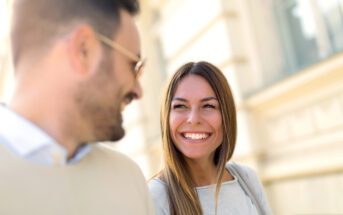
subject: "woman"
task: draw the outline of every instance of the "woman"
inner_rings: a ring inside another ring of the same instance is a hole
[[[161,110],[161,135],[162,135],[165,166],[148,184],[155,206],[156,214],[175,215],[226,214],[243,215],[252,214],[271,214],[261,184],[256,175],[252,170],[240,165],[227,164],[231,157],[235,148],[237,124],[235,107],[231,91],[225,77],[218,68],[206,62],[184,64],[172,77],[166,89]]]

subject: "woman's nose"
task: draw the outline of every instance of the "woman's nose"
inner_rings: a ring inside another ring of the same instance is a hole
[[[201,116],[198,109],[196,108],[192,108],[188,115],[187,122],[187,123],[192,124],[199,124],[201,121]]]

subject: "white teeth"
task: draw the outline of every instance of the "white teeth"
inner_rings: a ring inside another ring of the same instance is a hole
[[[185,133],[184,135],[187,139],[198,140],[207,138],[209,135],[209,134],[204,133],[198,134],[200,133]]]

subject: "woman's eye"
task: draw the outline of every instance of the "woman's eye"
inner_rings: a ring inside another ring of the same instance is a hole
[[[213,105],[211,104],[206,104],[205,103],[204,108],[210,108],[214,109],[217,108]]]
[[[173,105],[173,109],[181,109],[186,108],[186,106],[182,104],[175,104],[177,105]]]

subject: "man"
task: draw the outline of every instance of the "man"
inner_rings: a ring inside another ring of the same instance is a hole
[[[125,106],[142,95],[141,88],[137,80],[143,66],[140,56],[139,36],[132,17],[139,9],[137,0],[14,0],[11,35],[16,81],[16,86],[13,97],[8,106],[0,105],[0,214],[8,215],[25,214],[74,214],[126,214],[153,214],[152,203],[142,173],[135,163],[122,154],[88,143],[102,141],[113,141],[121,139],[124,135],[121,112]]]

